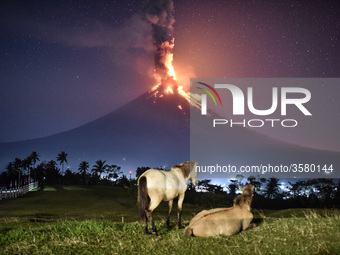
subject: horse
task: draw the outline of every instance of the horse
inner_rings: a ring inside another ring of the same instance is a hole
[[[243,187],[239,186],[242,191],[242,195],[239,195],[234,201],[233,207],[227,208],[219,208],[208,210],[204,210],[196,215],[191,221],[188,227],[184,231],[184,236],[194,236],[205,237],[225,235],[227,236],[236,234],[240,232],[256,226],[256,224],[250,224],[253,218],[253,214],[251,213],[252,193],[254,186],[250,184],[248,184]]]
[[[182,206],[187,186],[187,182],[190,178],[191,183],[195,186],[197,185],[197,175],[196,168],[197,162],[188,162],[172,166],[170,171],[165,171],[154,169],[149,169],[140,176],[138,180],[138,201],[141,220],[145,225],[145,234],[149,234],[148,229],[148,221],[151,222],[153,234],[157,235],[157,229],[152,217],[152,213],[162,201],[168,201],[169,203],[168,215],[166,223],[167,228],[169,229],[170,217],[174,198],[178,198],[178,211],[177,215],[179,228],[183,228],[181,224],[181,218]]]

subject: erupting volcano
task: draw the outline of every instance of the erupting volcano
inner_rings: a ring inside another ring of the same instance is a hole
[[[80,162],[87,161],[91,164],[100,159],[121,166],[125,173],[138,167],[143,166],[158,167],[163,166],[167,167],[190,160],[203,162],[205,158],[212,158],[216,155],[211,151],[197,158],[190,158],[190,147],[211,143],[210,133],[204,131],[208,130],[209,126],[197,126],[191,121],[195,127],[194,131],[204,135],[197,144],[190,144],[190,116],[200,115],[201,113],[199,109],[190,112],[190,105],[199,106],[199,98],[189,94],[189,74],[184,82],[176,75],[173,64],[173,50],[174,46],[173,27],[174,22],[172,1],[167,0],[147,1],[141,15],[141,19],[151,28],[153,44],[155,84],[142,84],[143,87],[153,88],[132,101],[115,110],[103,117],[74,129],[47,137],[25,141],[0,144],[0,169],[5,169],[5,165],[16,158],[25,158],[34,151],[39,152],[41,161],[48,161],[54,159],[62,150],[69,154],[68,159],[70,170],[77,171]],[[227,160],[234,159],[240,162],[251,159],[257,162],[265,158],[270,158],[272,163],[279,164],[289,158],[299,163],[303,155],[309,158],[314,158],[323,153],[331,156],[330,162],[336,162],[336,159],[340,158],[338,153],[332,153],[309,149],[292,145],[275,140],[242,127],[237,127],[225,130],[225,135],[216,140],[212,149],[227,148],[223,156]]]
[[[105,116],[75,129],[47,137],[26,141],[0,144],[0,162],[2,167],[16,157],[23,158],[36,150],[41,156],[41,160],[51,160],[61,151],[66,151],[69,156],[68,161],[71,169],[77,169],[80,162],[86,160],[91,164],[100,158],[121,166],[125,169],[135,170],[137,166],[152,166],[150,167],[169,166],[189,160],[190,155],[189,146],[190,137],[189,133],[190,97],[189,92],[184,91],[184,86],[178,84],[173,64],[173,55],[172,51],[174,46],[173,27],[174,22],[172,1],[167,0],[163,1],[147,1],[142,12],[142,20],[150,25],[152,31],[154,59],[154,76],[156,83],[153,88],[131,102],[119,108]],[[186,84],[189,88],[189,77]]]
[[[185,91],[183,85],[177,83],[175,70],[173,64],[173,50],[174,46],[173,25],[175,21],[173,15],[174,11],[173,2],[168,0],[164,1],[150,1],[145,5],[144,12],[145,14],[144,19],[151,24],[154,49],[154,58],[155,62],[154,77],[158,84],[152,88],[154,98],[161,98],[167,94],[178,94],[182,96],[190,103],[190,93]],[[189,84],[189,80],[185,81]]]

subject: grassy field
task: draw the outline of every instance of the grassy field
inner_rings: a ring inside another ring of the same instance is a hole
[[[43,190],[30,192],[21,198],[0,201],[0,254],[152,254],[340,254],[340,211],[333,209],[312,210],[304,209],[273,211],[259,211],[254,208],[254,213],[258,227],[230,237],[204,238],[184,237],[183,230],[176,227],[176,216],[173,212],[172,224],[174,227],[168,231],[165,226],[167,204],[163,203],[153,214],[159,231],[159,236],[144,236],[143,227],[139,222],[138,211],[134,195],[130,194],[127,189],[107,187],[88,187],[59,186],[48,187]],[[184,203],[183,222],[186,226],[195,213],[208,208],[200,208],[192,204]]]

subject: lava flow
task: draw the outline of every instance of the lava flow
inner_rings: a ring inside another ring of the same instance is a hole
[[[190,92],[186,92],[184,89],[184,86],[182,86],[177,83],[175,70],[173,64],[173,55],[172,50],[174,46],[174,37],[171,42],[165,42],[159,46],[158,53],[162,54],[158,61],[158,65],[154,70],[154,77],[157,81],[157,85],[153,87],[152,91],[156,91],[159,88],[165,94],[172,94],[177,93],[182,96],[190,103]],[[158,95],[158,91],[155,96],[159,97],[163,97],[163,94]]]

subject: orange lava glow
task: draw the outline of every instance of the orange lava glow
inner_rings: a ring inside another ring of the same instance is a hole
[[[155,69],[154,77],[157,81],[157,85],[152,88],[151,91],[155,91],[162,86],[164,86],[165,90],[164,91],[165,94],[174,94],[175,92],[182,96],[190,103],[190,93],[189,91],[185,91],[184,86],[178,84],[178,82],[176,79],[176,74],[175,69],[173,65],[173,53],[171,52],[174,46],[174,40],[170,42],[164,42],[161,46],[168,50],[164,50],[165,53],[163,57],[163,61],[164,65],[166,68],[166,77],[164,77],[164,75],[157,73]],[[163,94],[159,93],[153,93],[154,97],[159,97],[157,98],[163,97]],[[189,71],[187,77],[189,77],[191,73]],[[179,109],[183,108],[179,105]]]
[[[169,93],[174,94],[174,93],[171,87],[170,86],[166,88],[168,89],[165,90],[166,93]]]

